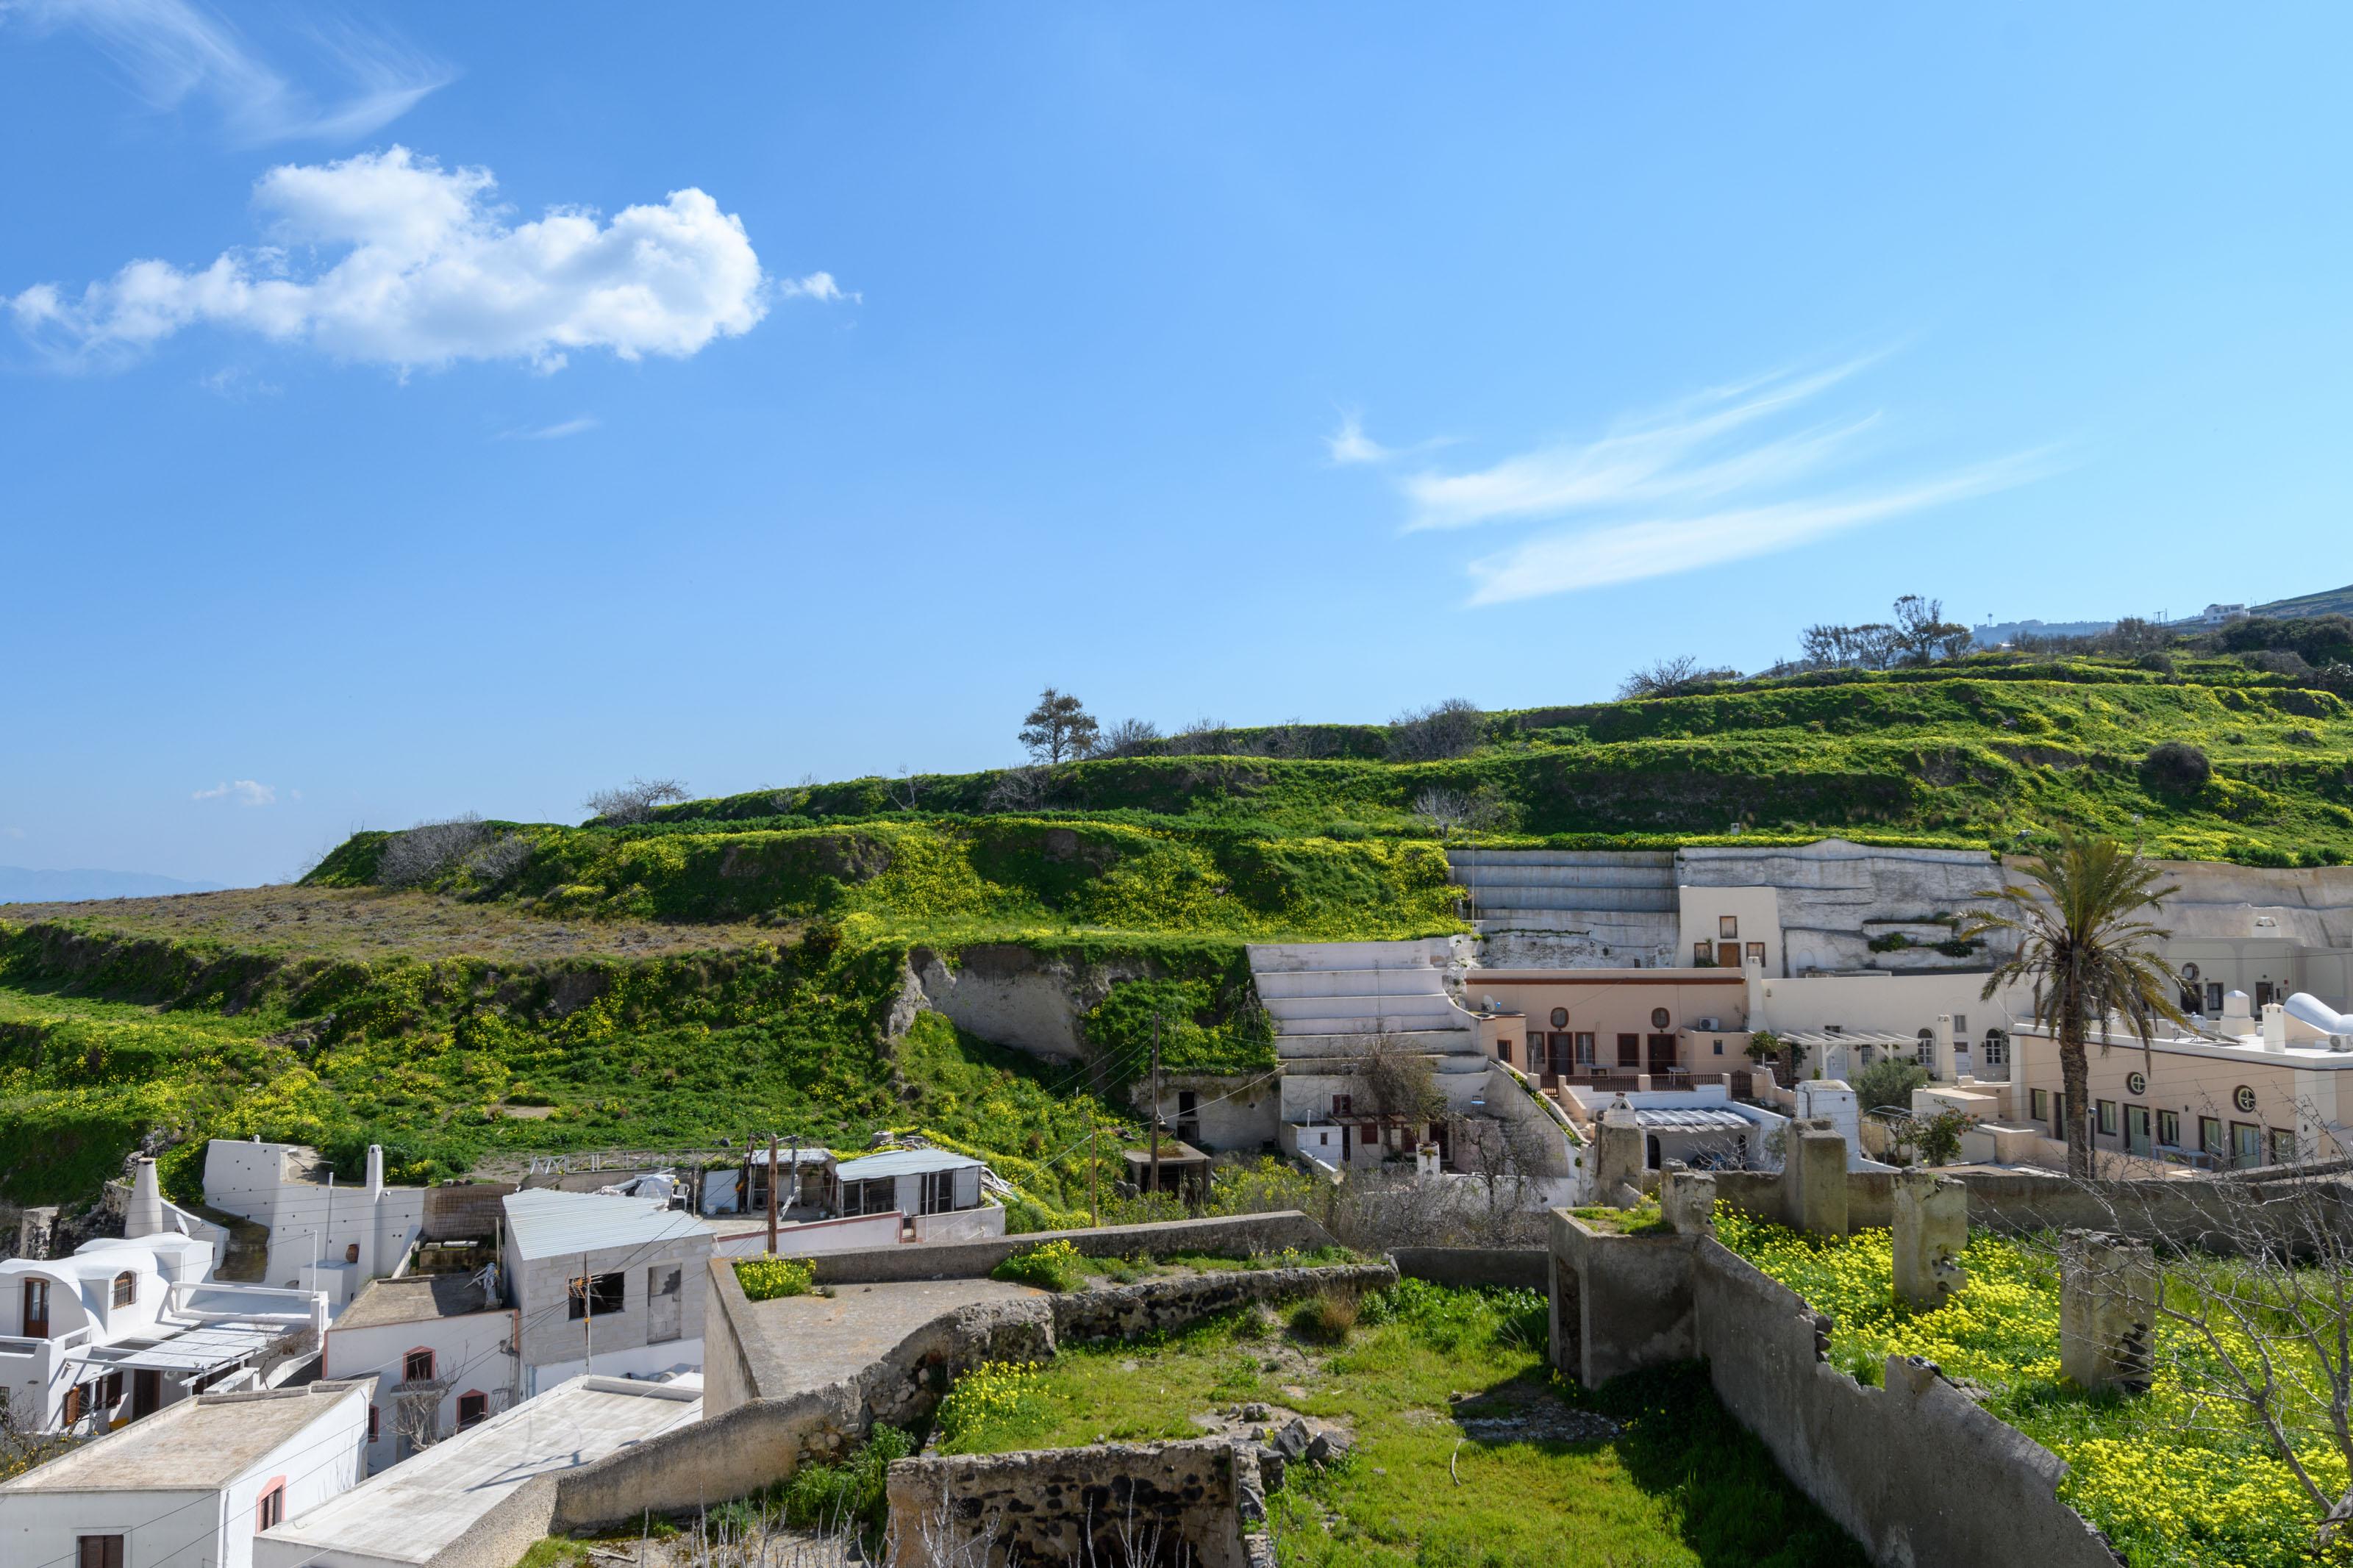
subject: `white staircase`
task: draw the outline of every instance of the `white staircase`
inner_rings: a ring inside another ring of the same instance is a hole
[[[1462,850],[1449,853],[1454,879],[1464,889],[1472,917],[1487,941],[1484,963],[1487,967],[1650,967],[1673,963],[1680,938],[1676,862],[1673,851]]]
[[[1440,939],[1421,942],[1342,943],[1282,943],[1254,945],[1248,950],[1260,998],[1276,1024],[1278,1057],[1288,1063],[1361,1055],[1363,1037],[1378,1033],[1400,1037],[1432,1057],[1436,1071],[1484,1071],[1484,1057],[1478,1047],[1471,1018],[1448,994],[1445,970],[1456,961],[1451,942]]]

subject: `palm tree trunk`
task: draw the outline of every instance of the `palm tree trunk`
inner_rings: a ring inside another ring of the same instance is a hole
[[[2090,1140],[2088,1075],[2084,1022],[2079,1014],[2070,1012],[2060,1018],[2059,1049],[2066,1116],[2065,1137],[2068,1173],[2072,1178],[2089,1179],[2093,1174],[2093,1150]]]

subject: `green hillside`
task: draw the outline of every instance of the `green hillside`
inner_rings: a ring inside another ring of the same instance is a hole
[[[297,887],[149,900],[0,909],[0,1194],[24,1201],[86,1196],[142,1137],[188,1152],[212,1133],[315,1141],[353,1171],[367,1141],[385,1142],[407,1176],[453,1174],[498,1152],[682,1145],[769,1131],[855,1145],[878,1128],[919,1126],[987,1152],[1050,1209],[1078,1200],[1084,1081],[964,1037],[932,1016],[896,1034],[891,1023],[909,952],[1021,943],[1102,1002],[1086,1023],[1106,1119],[1158,1010],[1175,1066],[1259,1072],[1272,1059],[1240,948],[1253,939],[1395,939],[1459,930],[1442,843],[1596,846],[1793,841],[1835,833],[1867,840],[2010,847],[2075,825],[2140,840],[2152,854],[2274,865],[2339,863],[2353,854],[2353,712],[2340,695],[2242,658],[2183,652],[2139,660],[1981,657],[1921,668],[1719,683],[1677,697],[1484,715],[1462,755],[1409,763],[1386,760],[1401,737],[1383,725],[1245,730],[1039,773],[860,780],[686,802],[634,826],[486,823],[398,889],[382,886],[397,835],[357,834]],[[192,1153],[166,1156],[175,1191],[190,1193]]]

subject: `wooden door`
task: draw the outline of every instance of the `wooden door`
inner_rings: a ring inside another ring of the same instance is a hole
[[[1621,1033],[1617,1036],[1617,1064],[1620,1068],[1639,1069],[1641,1062],[1641,1036],[1631,1033]]]
[[[1672,1034],[1654,1034],[1648,1036],[1648,1071],[1653,1074],[1663,1074],[1667,1069],[1675,1066],[1677,1059],[1677,1037]]]
[[[1728,969],[1737,969],[1741,967],[1741,945],[1736,942],[1722,942],[1717,944],[1716,954],[1718,966]]]
[[[132,1418],[135,1420],[153,1414],[160,1408],[162,1402],[161,1372],[155,1369],[134,1369],[132,1381]]]
[[[49,1336],[49,1281],[38,1279],[27,1279],[23,1285],[22,1331],[25,1338],[45,1339]]]

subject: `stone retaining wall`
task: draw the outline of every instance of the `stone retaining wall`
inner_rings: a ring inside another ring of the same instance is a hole
[[[1150,1224],[1015,1235],[965,1242],[913,1244],[819,1254],[813,1258],[816,1282],[828,1284],[986,1277],[1007,1258],[1044,1242],[1067,1241],[1083,1255],[1093,1257],[1142,1256],[1159,1258],[1176,1252],[1277,1254],[1288,1248],[1305,1252],[1336,1244],[1324,1227],[1297,1210]]]
[[[1004,1568],[1008,1563],[1135,1564],[1137,1568],[1251,1568],[1244,1510],[1264,1496],[1253,1447],[1224,1438],[1134,1445],[1116,1444],[984,1456],[929,1457],[895,1461],[887,1471],[892,1568],[927,1568],[947,1560],[972,1568]],[[987,1540],[985,1561],[976,1546]]]
[[[2054,1455],[1978,1405],[1923,1361],[1890,1356],[1883,1387],[1866,1386],[1826,1362],[1831,1320],[1708,1236],[1624,1237],[1598,1233],[1556,1211],[1552,1254],[1555,1365],[1591,1387],[1640,1367],[1701,1356],[1726,1408],[1764,1442],[1785,1473],[1886,1568],[1982,1568],[1985,1564],[2033,1563],[2038,1568],[2116,1568],[2121,1560],[2100,1534],[2054,1495],[2066,1468]]]
[[[929,1321],[851,1377],[810,1390],[793,1379],[788,1349],[765,1333],[726,1259],[713,1259],[707,1314],[704,1417],[557,1477],[551,1528],[578,1530],[656,1514],[687,1511],[751,1493],[789,1476],[803,1463],[838,1458],[880,1422],[903,1426],[926,1418],[956,1374],[986,1362],[1048,1360],[1063,1342],[1173,1330],[1235,1306],[1336,1289],[1359,1293],[1394,1282],[1397,1271],[1386,1262],[1330,1268],[1224,1270],[1053,1295],[1040,1294],[955,1309]]]
[[[1173,1279],[1147,1279],[1125,1285],[1101,1286],[1053,1297],[1052,1310],[1057,1339],[1071,1342],[1135,1336],[1181,1328],[1211,1315],[1251,1303],[1295,1299],[1331,1290],[1356,1296],[1394,1284],[1399,1276],[1394,1266],[1386,1262],[1315,1268],[1218,1270]]]

